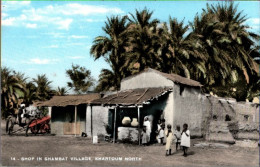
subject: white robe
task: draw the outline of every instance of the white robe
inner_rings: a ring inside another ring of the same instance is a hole
[[[144,121],[144,124],[142,125],[146,126],[146,132],[148,140],[149,143],[150,141],[151,125],[149,119],[148,121]]]
[[[174,136],[174,140],[177,144],[177,142],[181,142],[181,131],[179,131],[175,130]],[[177,136],[177,137],[176,138],[176,136]]]
[[[186,132],[189,136],[186,135],[184,131],[182,134],[181,139],[181,146],[190,147],[190,132],[188,129]]]
[[[165,131],[166,143],[166,150],[167,150],[171,149],[173,137],[173,133],[171,131],[169,134],[167,138],[168,130]]]
[[[151,126],[150,121],[144,121],[144,124],[142,125],[146,126],[146,131],[149,135],[151,132]]]
[[[164,137],[164,131],[158,123],[158,133],[157,138],[160,139]]]

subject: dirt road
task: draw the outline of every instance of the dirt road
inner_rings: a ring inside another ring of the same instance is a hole
[[[132,145],[130,144],[108,143],[104,141],[100,141],[100,143],[95,145],[91,143],[91,139],[87,138],[77,137],[72,136],[68,137],[50,136],[52,135],[46,136],[41,135],[25,137],[23,134],[10,136],[6,135],[2,132],[1,141],[2,153],[1,157],[3,166],[255,166],[259,166],[259,148],[243,148],[235,146],[231,146],[230,148],[198,148],[192,147],[190,148],[188,157],[183,157],[181,151],[167,157],[165,155],[165,147],[160,145],[142,146]],[[200,140],[192,140],[192,144],[200,142]],[[72,157],[76,157],[72,161]],[[131,160],[127,158],[131,156]],[[42,157],[42,161],[38,159]]]

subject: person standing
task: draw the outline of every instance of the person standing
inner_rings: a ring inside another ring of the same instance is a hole
[[[165,137],[164,130],[164,126],[161,127],[161,125],[158,125],[158,137],[157,135],[158,143],[159,143],[163,145],[164,143],[164,135]]]
[[[146,131],[146,127],[144,125],[142,132],[141,137],[142,135],[142,145],[146,146],[147,144],[147,139],[148,139]]]
[[[179,124],[178,126],[177,124],[176,129],[174,135],[175,136],[176,150],[177,152],[179,145],[180,147],[181,139],[181,132]]]
[[[181,134],[181,145],[183,148],[184,153],[183,156],[185,156],[186,158],[188,149],[190,146],[190,131],[188,129],[188,125],[185,123],[183,126],[183,130]]]
[[[147,127],[146,128],[147,140],[148,145],[150,141],[151,128],[151,124],[148,117],[145,117],[144,120],[143,126]]]
[[[164,131],[165,129],[168,130],[166,128],[168,127],[165,127],[165,119],[162,119],[161,122],[161,127],[163,130]],[[166,142],[166,137],[164,132],[163,133],[164,137],[163,138],[163,144],[162,142],[163,146]]]
[[[167,130],[165,131],[166,141],[166,156],[171,155],[171,147],[173,138],[173,134],[171,129],[171,125],[169,123],[167,126]]]
[[[19,109],[18,112],[18,124],[21,125],[22,121],[23,116],[24,118],[25,110],[25,104],[21,104]]]

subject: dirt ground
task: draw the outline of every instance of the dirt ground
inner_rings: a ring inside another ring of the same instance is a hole
[[[165,157],[165,146],[159,145],[158,144],[147,146],[141,146],[128,144],[116,143],[115,144],[106,142],[100,140],[100,143],[93,145],[90,138],[86,138],[70,136],[65,137],[61,136],[41,135],[25,137],[23,133],[17,135],[7,136],[5,133],[2,121],[1,126],[2,133],[1,138],[1,147],[2,151],[1,156],[2,166],[250,166],[254,167],[259,166],[259,148],[244,148],[236,146],[231,146],[228,148],[201,148],[191,147],[189,150],[189,157],[182,157],[182,151],[174,152],[174,154],[170,156]],[[197,139],[192,141],[192,144],[200,142],[202,141]],[[74,156],[78,159],[71,160]],[[61,160],[54,160],[55,157]],[[39,157],[43,159],[39,161]],[[127,160],[130,156],[132,158]]]

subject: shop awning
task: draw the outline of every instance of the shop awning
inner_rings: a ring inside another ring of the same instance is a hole
[[[153,100],[169,92],[170,91],[172,91],[172,87],[166,87],[168,88],[163,87],[165,88],[150,88],[134,89],[126,90],[117,92],[117,93],[98,99],[92,101],[91,104],[94,105],[108,105],[113,106],[111,105],[125,106],[138,105],[142,105],[148,103]]]

